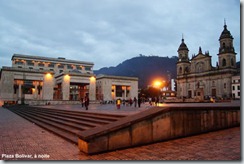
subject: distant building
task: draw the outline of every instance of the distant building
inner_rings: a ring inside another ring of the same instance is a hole
[[[238,75],[236,75],[232,77],[232,95],[233,99],[240,99],[241,94],[240,93],[240,74]]]
[[[134,97],[138,98],[138,78],[134,77],[113,76],[108,75],[99,75],[98,74],[96,83],[97,91],[97,100],[104,101],[111,101],[115,100],[119,98],[122,100],[128,100],[131,98],[133,99]]]
[[[189,59],[188,48],[184,41],[184,38],[182,38],[182,42],[178,49],[177,75],[177,98],[184,98],[193,99],[201,101],[205,99],[210,97],[221,98],[232,98],[232,80],[233,76],[237,73],[236,60],[236,55],[233,44],[233,38],[230,32],[227,28],[227,24],[224,24],[224,29],[221,34],[219,38],[219,46],[218,61],[215,68],[211,64],[211,60],[212,57],[207,50],[204,54],[200,46],[198,55],[193,55],[191,59]]]
[[[94,64],[91,62],[87,62],[74,60],[70,60],[63,58],[54,58],[35,56],[16,54],[12,55],[12,67],[3,66],[0,72],[0,103],[3,104],[3,102],[8,103],[25,103],[38,105],[39,104],[44,104],[49,103],[53,104],[64,103],[80,103],[81,98],[84,98],[87,94],[91,101],[95,101],[97,93],[96,92],[96,77],[93,72],[93,68]],[[133,96],[137,94],[138,85],[133,85],[133,89],[131,85],[129,90],[133,90]],[[103,93],[111,92],[111,88],[104,88]],[[116,78],[119,80],[119,77]],[[109,91],[105,90],[108,89]]]
[[[175,79],[171,79],[170,83],[171,81],[171,91],[175,91],[175,87],[176,83],[175,85]]]

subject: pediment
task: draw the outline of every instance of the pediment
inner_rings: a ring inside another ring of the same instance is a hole
[[[198,54],[198,55],[192,58],[192,60],[198,60],[206,58],[210,58],[212,56],[207,56],[203,54]]]

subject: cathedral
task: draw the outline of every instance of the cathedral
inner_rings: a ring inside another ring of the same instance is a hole
[[[235,50],[233,44],[233,38],[225,22],[224,28],[219,38],[219,45],[218,62],[216,63],[216,67],[213,67],[211,63],[211,57],[208,51],[203,54],[201,47],[199,47],[199,51],[197,55],[193,55],[191,59],[190,59],[188,54],[189,50],[187,46],[184,41],[182,37],[182,41],[178,49],[177,76],[177,97],[179,98],[197,101],[202,101],[213,97],[217,99],[229,99],[233,97],[232,92],[232,77],[238,73],[236,63],[236,55]]]

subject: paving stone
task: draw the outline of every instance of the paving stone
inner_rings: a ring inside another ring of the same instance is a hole
[[[94,155],[87,155],[79,151],[77,146],[49,132],[11,112],[3,108],[0,108],[0,151],[1,159],[8,160],[32,160],[34,159],[22,158],[7,159],[2,157],[3,154],[12,154],[41,155],[49,154],[49,158],[35,158],[35,160],[108,160],[112,161],[116,160],[165,160],[170,161],[181,160],[185,161],[192,160],[228,160],[241,160],[241,150],[240,127],[231,128],[214,132],[179,139],[162,142],[151,144],[145,146],[137,147]],[[131,114],[138,112],[141,110],[146,110],[149,108],[145,106],[140,109],[135,109],[131,108]],[[77,110],[79,106],[66,106],[66,110]],[[89,111],[98,112],[102,112],[92,106]],[[124,111],[120,111],[120,113],[126,113],[130,110],[124,108]],[[105,104],[102,110],[106,112],[105,106]]]

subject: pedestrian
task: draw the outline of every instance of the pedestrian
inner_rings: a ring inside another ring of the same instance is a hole
[[[81,104],[83,108],[84,106],[84,98],[82,96],[81,100]]]
[[[155,97],[155,105],[158,106],[159,104],[159,98],[157,97]]]
[[[149,103],[151,107],[152,105],[152,99],[153,98],[149,97]]]
[[[89,100],[88,96],[85,96],[85,101],[84,104],[87,111],[88,109],[89,104]]]
[[[141,98],[139,96],[138,101],[138,106],[140,109],[141,102]]]
[[[135,96],[134,98],[134,102],[135,108],[137,105],[137,100]]]
[[[123,106],[125,106],[126,100],[124,98],[122,102],[123,104]]]
[[[121,99],[117,99],[116,102],[117,109],[120,109],[121,101]]]
[[[130,97],[129,102],[130,106],[132,106],[133,102],[131,98]]]

